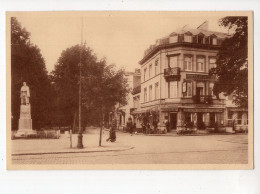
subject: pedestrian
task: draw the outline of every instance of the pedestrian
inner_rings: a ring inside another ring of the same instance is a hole
[[[163,123],[164,123],[165,127],[165,133],[169,132],[169,125],[168,116],[165,116],[165,119]]]
[[[128,130],[132,137],[133,133],[133,124],[132,119],[133,118],[129,117],[127,122],[127,126]]]
[[[107,141],[115,142],[116,140],[116,131],[117,123],[116,119],[113,119],[111,125],[109,133],[109,136],[107,140],[105,141],[109,142]]]

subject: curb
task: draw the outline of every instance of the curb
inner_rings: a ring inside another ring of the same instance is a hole
[[[47,152],[31,153],[24,153],[12,154],[12,156],[16,156],[31,155],[42,155],[57,154],[65,154],[80,153],[93,153],[98,152],[96,153],[103,152],[111,152],[116,151],[114,152],[129,150],[136,148],[134,147],[130,147],[129,145],[129,147],[122,149],[116,149],[112,150],[114,149],[104,150],[92,150],[86,151],[88,150],[84,151],[63,151],[51,152]]]

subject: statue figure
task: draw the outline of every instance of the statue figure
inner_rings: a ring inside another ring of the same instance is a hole
[[[27,105],[29,104],[29,100],[30,96],[29,88],[26,84],[26,82],[23,82],[23,86],[21,88],[20,99],[21,97],[21,104],[23,105]]]

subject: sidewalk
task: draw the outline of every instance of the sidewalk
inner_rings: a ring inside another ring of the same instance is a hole
[[[78,135],[73,133],[72,138],[72,148],[70,148],[70,137],[63,134],[62,133],[60,139],[20,139],[12,140],[11,147],[12,145],[12,156],[19,155],[32,155],[51,154],[74,153],[84,153],[103,152],[122,151],[127,150],[135,148],[134,147],[127,145],[119,140],[115,142],[106,142],[106,140],[109,135],[107,130],[104,130],[102,136],[102,145],[103,146],[99,147],[99,129],[91,129],[85,134],[83,134],[83,141],[84,149],[77,149],[77,141]]]

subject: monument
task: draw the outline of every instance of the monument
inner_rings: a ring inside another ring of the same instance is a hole
[[[36,134],[36,130],[32,130],[32,125],[31,112],[30,101],[29,103],[30,93],[29,88],[26,84],[26,82],[23,82],[23,86],[21,87],[20,96],[21,100],[20,111],[20,116],[18,130],[15,136],[18,137],[26,137],[29,135]]]

